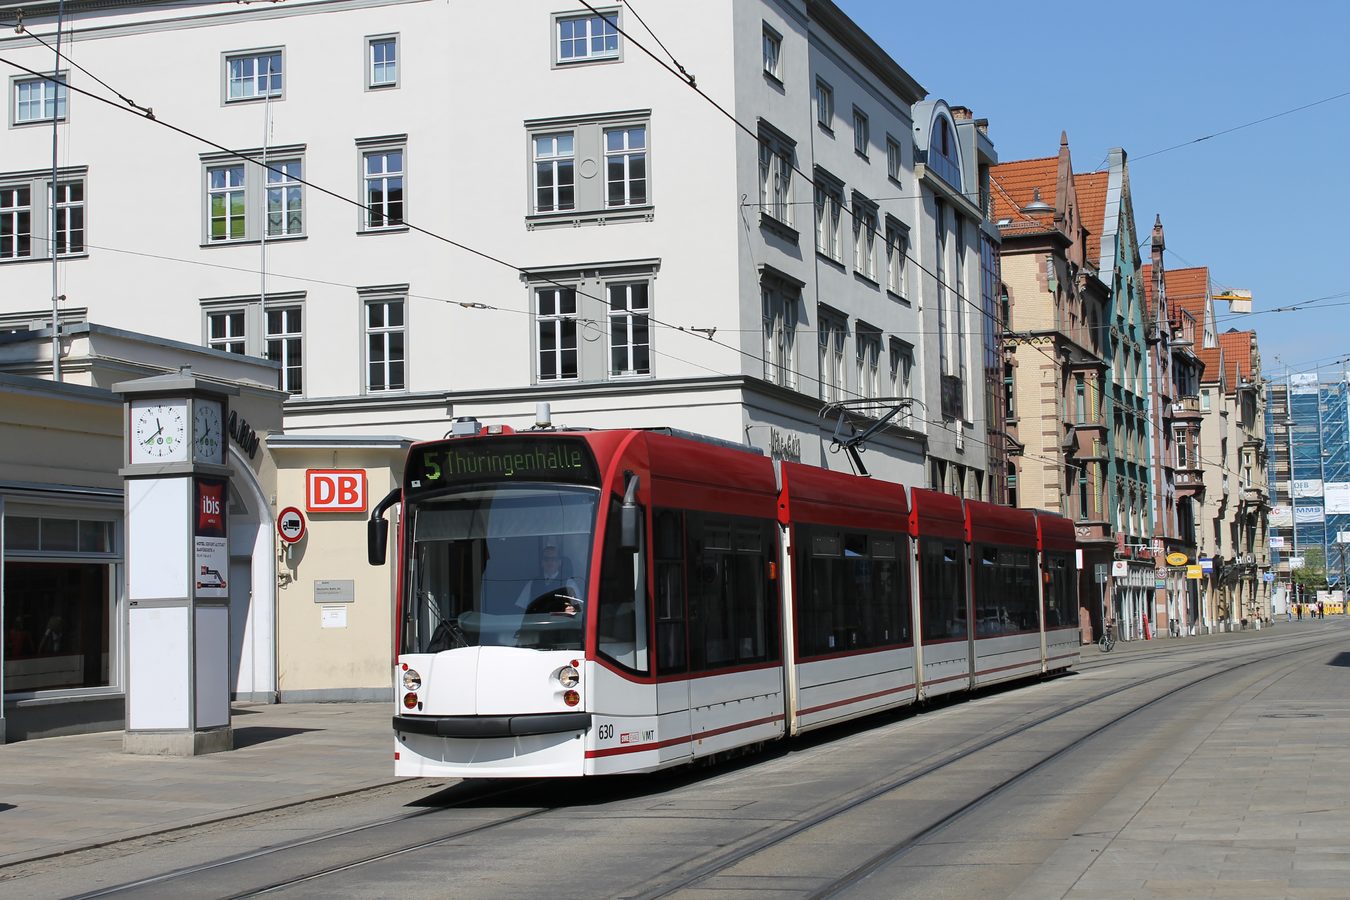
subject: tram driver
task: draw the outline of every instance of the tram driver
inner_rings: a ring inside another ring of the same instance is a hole
[[[581,610],[580,589],[570,570],[570,562],[562,553],[556,540],[545,541],[541,551],[539,569],[540,575],[525,584],[517,600],[517,606],[529,614],[542,613],[567,616],[576,616]]]

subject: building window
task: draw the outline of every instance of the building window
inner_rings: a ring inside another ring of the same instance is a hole
[[[67,120],[68,89],[66,85],[67,73],[60,72],[39,77],[25,76],[11,78],[11,125],[23,125]]]
[[[54,206],[43,202],[48,196],[50,188],[50,173],[33,173],[20,176],[0,175],[0,262],[50,258],[50,251],[54,246],[57,256],[83,255],[86,251],[85,232],[85,189],[84,168],[58,170],[58,179]]]
[[[907,231],[898,220],[887,217],[886,228],[886,282],[888,291],[901,298],[906,297],[906,287],[905,283],[908,236]]]
[[[202,156],[205,204],[203,228],[203,244],[211,244],[268,239],[304,237],[305,232],[303,171],[303,147],[289,146],[268,150],[264,168],[261,149],[246,151],[247,162],[232,154],[211,154]]]
[[[283,92],[284,52],[279,48],[226,54],[224,58],[225,102],[248,101],[269,98],[282,98]]]
[[[766,381],[794,389],[797,385],[795,341],[800,299],[800,286],[766,276],[761,285],[762,311],[764,342],[764,377]]]
[[[875,399],[881,395],[880,386],[880,371],[881,335],[879,330],[859,324],[855,330],[857,387],[858,396],[868,399]]]
[[[855,272],[870,281],[876,282],[876,237],[878,229],[878,215],[876,206],[866,199],[855,193],[852,200],[854,259],[853,261]]]
[[[646,111],[639,114],[602,114],[584,118],[552,119],[526,123],[530,158],[528,228],[573,226],[577,224],[651,218],[650,122]],[[578,178],[577,172],[603,171],[604,178]]]
[[[782,79],[781,70],[781,36],[765,23],[762,34],[763,70],[765,75],[781,83]]]
[[[900,182],[903,163],[901,145],[893,138],[888,135],[886,140],[887,160],[887,177],[898,184]]]
[[[563,132],[534,135],[534,176],[535,212],[553,212],[575,209],[574,168],[574,138],[572,132]]]
[[[540,382],[577,379],[579,373],[577,335],[577,301],[575,289],[568,287],[543,287],[535,289],[538,362],[537,377]]]
[[[855,152],[865,159],[869,157],[870,126],[868,116],[855,106],[853,110],[853,124],[855,143]]]
[[[816,249],[821,254],[837,262],[843,263],[841,224],[843,200],[841,184],[822,170],[816,169],[815,178]]]
[[[303,293],[268,294],[261,303],[257,296],[216,298],[202,301],[205,345],[215,350],[270,359],[281,364],[279,388],[290,394],[300,394],[303,390]]]
[[[833,134],[834,105],[834,96],[832,88],[828,83],[821,79],[817,79],[816,86],[816,112],[818,124],[828,133]]]
[[[600,10],[600,14],[570,15],[555,16],[555,64],[570,64],[619,59],[621,46],[618,30],[619,10],[615,9]]]
[[[300,305],[268,307],[265,311],[265,333],[266,355],[269,360],[280,363],[280,388],[291,395],[303,393],[303,309]]]
[[[71,510],[40,508],[19,512],[11,505],[4,519],[3,578],[6,588],[4,615],[4,689],[9,696],[49,690],[103,687],[116,684],[118,671],[115,614],[121,563],[119,513],[116,508]]]
[[[304,233],[303,204],[303,166],[301,160],[268,161],[269,169],[265,171],[266,181],[267,224],[266,233],[268,237],[300,235]]]
[[[846,331],[845,320],[836,314],[822,311],[819,318],[818,329],[819,348],[818,357],[820,380],[820,396],[823,401],[832,402],[843,400],[847,387],[846,370],[844,358],[844,350]]]
[[[404,227],[405,205],[406,145],[399,143],[394,145],[362,148],[361,155],[363,201],[366,207],[362,220],[363,231],[376,231]]]
[[[795,144],[776,132],[761,127],[759,137],[759,195],[761,215],[766,215],[782,224],[791,226],[792,221],[791,182]]]
[[[380,297],[366,299],[364,303],[365,325],[366,374],[365,389],[369,393],[406,390],[406,376],[406,334],[405,299],[401,297]]]
[[[889,351],[890,363],[890,389],[893,397],[912,400],[914,396],[913,392],[912,377],[914,362],[913,346],[908,343],[893,339],[890,343]],[[904,403],[897,419],[899,425],[910,428],[915,428],[912,403]]]
[[[398,35],[384,35],[367,38],[367,88],[385,88],[396,87],[399,81],[398,64]]]
[[[650,311],[649,284],[643,281],[609,284],[608,289],[611,360],[610,375],[615,377],[651,375],[649,315]]]
[[[607,190],[606,205],[611,208],[647,204],[647,153],[646,126],[636,126],[604,129]]]

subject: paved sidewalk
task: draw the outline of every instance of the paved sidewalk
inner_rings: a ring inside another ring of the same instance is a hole
[[[232,712],[236,750],[190,758],[136,756],[121,752],[122,731],[29,740],[0,746],[0,866],[364,789],[392,782],[391,703],[314,704],[236,704]]]

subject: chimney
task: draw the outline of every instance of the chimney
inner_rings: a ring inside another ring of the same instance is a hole
[[[970,121],[974,119],[972,110],[963,106],[951,106],[950,109],[954,121],[959,122]]]

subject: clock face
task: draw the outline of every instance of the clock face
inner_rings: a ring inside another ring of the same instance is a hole
[[[220,463],[223,459],[223,450],[222,409],[219,402],[205,400],[197,400],[194,405],[193,426],[193,456],[198,462]]]
[[[141,401],[133,405],[131,412],[130,460],[134,463],[139,462],[180,461],[187,459],[187,438],[188,434],[186,405],[180,401]]]

